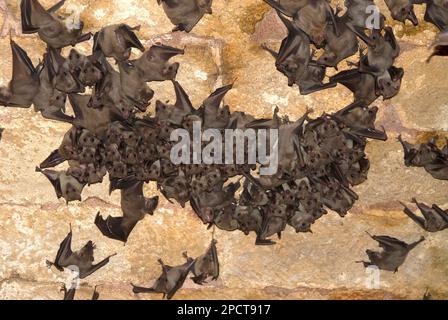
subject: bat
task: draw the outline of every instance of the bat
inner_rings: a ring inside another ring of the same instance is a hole
[[[155,282],[151,288],[148,288],[136,286],[131,283],[134,293],[162,293],[164,299],[165,297],[170,301],[175,294],[183,285],[186,279],[194,264],[194,259],[188,257],[186,253],[183,254],[187,262],[179,266],[173,266],[165,265],[161,259],[158,260],[162,268],[162,273],[159,277]]]
[[[433,300],[431,293],[430,294],[429,289],[426,289],[425,294],[424,292],[423,300]]]
[[[84,24],[82,21],[73,23],[71,23],[67,20],[62,20],[57,11],[64,5],[65,0],[60,1],[46,11],[38,0],[22,0],[20,4],[21,14],[22,32],[26,34],[38,33],[39,37],[51,48],[60,49],[70,45],[74,46],[78,43],[89,40],[91,37],[91,33],[82,34]]]
[[[157,4],[161,5],[165,13],[173,25],[175,25],[173,32],[177,31],[181,31],[190,32],[194,27],[202,18],[206,14],[212,14],[212,0],[157,0]]]
[[[411,0],[384,0],[390,12],[393,19],[400,22],[405,23],[406,20],[409,20],[414,26],[418,26],[418,20],[415,14],[414,10],[413,1]]]
[[[191,279],[197,284],[201,285],[205,283],[208,278],[211,277],[211,280],[217,280],[219,276],[219,264],[217,250],[216,246],[217,240],[213,239],[206,253],[202,255],[195,259],[191,269],[192,274],[195,275]]]
[[[106,237],[126,243],[129,236],[136,224],[144,218],[146,214],[152,215],[158,204],[159,197],[146,198],[143,193],[143,182],[131,179],[129,180],[123,179],[119,185],[121,189],[121,208],[123,213],[123,217],[113,217],[109,216],[105,219],[102,218],[99,211],[95,219],[95,224]]]
[[[374,251],[370,250],[366,250],[366,254],[368,255],[370,261],[366,262],[364,261],[360,261],[366,268],[372,265],[376,265],[379,269],[389,271],[398,272],[398,269],[405,261],[409,252],[417,246],[417,245],[425,240],[423,236],[418,241],[408,244],[398,239],[388,236],[373,236],[369,235],[373,238],[372,239],[378,242],[380,247],[384,250],[381,252]]]
[[[33,100],[38,91],[40,85],[38,71],[35,67],[25,51],[11,39],[10,44],[12,52],[12,79],[6,87],[0,87],[0,105],[11,107],[16,107],[29,108],[33,102]]]
[[[399,142],[401,143],[404,150],[404,161],[406,166],[424,167],[431,164],[435,162],[440,155],[439,151],[434,144],[430,143],[427,144],[413,145],[407,142],[402,139],[401,134],[398,137]]]
[[[426,9],[424,17],[424,20],[434,25],[442,31],[445,29],[448,24],[448,7],[445,0],[413,0],[413,4],[419,4],[426,3]]]
[[[81,194],[84,187],[86,183],[81,183],[76,179],[63,171],[47,170],[43,170],[36,166],[36,172],[41,172],[51,183],[55,190],[58,199],[62,197],[66,200],[66,203],[74,201],[81,201]]]
[[[357,53],[358,49],[358,40],[355,34],[346,24],[348,23],[348,16],[346,15],[339,17],[336,13],[335,20],[339,34],[336,33],[334,28],[327,26],[324,37],[325,41],[324,52],[317,60],[317,63],[329,67],[333,67],[337,70],[337,65],[343,60]]]
[[[70,72],[81,82],[81,84],[87,87],[92,87],[102,79],[103,75],[103,67],[101,66],[101,62],[97,56],[93,55],[87,56],[79,52],[75,49],[71,49],[68,58],[70,68]]]
[[[177,62],[169,64],[169,60],[175,56],[184,54],[184,50],[161,44],[156,44],[151,47],[137,59],[131,61],[141,72],[142,79],[147,82],[156,81],[174,80],[176,77],[180,64]]]
[[[84,87],[77,78],[71,73],[69,61],[62,56],[58,50],[49,48],[44,56],[44,67],[48,73],[49,81],[54,89],[58,90],[65,93],[78,93],[86,91]]]
[[[124,61],[130,58],[132,48],[136,48],[143,52],[146,50],[134,32],[140,30],[140,26],[132,27],[126,24],[117,24],[115,25],[111,25],[104,27],[94,35],[94,39],[93,52],[100,51],[107,57],[113,58],[117,61]]]
[[[429,63],[434,56],[447,56],[448,54],[448,31],[445,31],[438,34],[433,44],[432,45],[433,51],[429,57],[428,56],[427,62]]]
[[[263,0],[269,5],[279,12],[294,19],[294,23],[308,35],[312,43],[315,44],[318,49],[324,46],[325,36],[325,30],[329,21],[338,37],[340,35],[338,30],[333,11],[327,1],[321,0],[303,2],[304,5],[298,4],[302,7],[297,11],[289,9],[289,10],[282,6],[282,4],[273,0]]]
[[[345,14],[348,18],[348,24],[359,32],[361,32],[368,28],[369,29],[374,29],[372,28],[381,29],[384,27],[384,23],[385,19],[384,15],[377,11],[379,20],[377,21],[378,25],[374,26],[372,25],[368,25],[368,22],[372,20],[370,19],[374,11],[368,9],[377,8],[373,0],[346,0],[345,5],[347,10]]]
[[[94,258],[94,252],[95,246],[92,241],[88,241],[79,251],[72,251],[71,247],[72,235],[71,225],[70,227],[70,231],[63,241],[61,243],[54,262],[46,261],[47,265],[50,269],[53,265],[58,270],[62,272],[64,268],[77,267],[76,271],[79,272],[79,278],[83,279],[95,272],[101,268],[108,264],[110,258],[117,254],[110,255],[97,264],[93,264]]]
[[[448,213],[435,204],[433,204],[431,208],[424,203],[419,203],[414,197],[413,201],[417,206],[423,215],[424,218],[418,216],[411,211],[406,205],[402,203],[404,207],[404,213],[420,226],[420,227],[429,232],[434,232],[441,231],[448,228]]]
[[[5,129],[0,127],[0,142],[2,140],[2,136]]]
[[[177,81],[173,80],[172,82],[175,90],[176,100],[174,105],[169,105],[165,104],[160,101],[156,101],[156,111],[155,116],[158,121],[168,121],[168,123],[175,125],[181,125],[185,116],[197,113],[193,106],[190,100],[188,95],[182,87]]]

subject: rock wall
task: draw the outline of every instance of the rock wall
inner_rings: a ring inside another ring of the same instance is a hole
[[[345,219],[332,212],[319,220],[313,227],[313,234],[295,234],[290,227],[274,247],[254,247],[254,235],[245,237],[242,233],[216,230],[221,266],[220,280],[201,287],[188,280],[175,299],[420,299],[427,287],[436,299],[448,299],[448,231],[428,235],[402,213],[398,200],[407,201],[416,196],[419,200],[448,207],[447,182],[434,180],[421,169],[404,167],[402,148],[396,139],[398,134],[411,141],[423,141],[436,134],[442,135],[448,130],[447,59],[437,57],[429,64],[425,63],[436,29],[423,21],[418,28],[389,21],[399,38],[402,51],[397,64],[406,70],[400,95],[389,101],[378,101],[374,104],[380,107],[378,124],[384,126],[390,136],[388,142],[369,142],[367,152],[371,165],[368,181],[355,189],[361,198]],[[67,125],[44,119],[31,109],[9,109],[1,107],[0,112],[0,125],[5,128],[0,146],[0,299],[61,299],[60,287],[64,274],[46,268],[45,260],[54,256],[71,223],[74,231],[74,247],[79,247],[91,238],[97,245],[96,256],[98,260],[114,251],[118,253],[107,266],[82,282],[77,299],[90,298],[94,285],[99,285],[100,299],[160,299],[161,295],[134,296],[129,282],[148,285],[159,275],[158,257],[170,264],[181,263],[183,250],[194,256],[202,253],[209,243],[211,234],[190,209],[171,204],[162,197],[156,213],[140,222],[134,230],[126,246],[102,236],[93,223],[96,213],[120,215],[118,191],[109,197],[106,183],[86,188],[83,195],[84,202],[67,204],[57,200],[53,189],[44,176],[35,172],[35,166],[60,144]],[[350,102],[351,94],[342,86],[307,96],[300,96],[298,89],[288,87],[286,79],[276,71],[272,57],[259,46],[265,42],[278,46],[286,32],[271,10],[262,0],[214,0],[213,15],[205,16],[191,34],[169,34],[172,26],[155,0],[67,0],[65,8],[76,8],[85,22],[87,31],[94,31],[107,24],[125,22],[131,25],[142,25],[138,35],[147,46],[158,41],[185,48],[185,55],[176,59],[182,64],[177,79],[186,89],[195,105],[199,104],[215,87],[234,81],[235,85],[226,98],[226,102],[235,110],[243,110],[259,116],[270,116],[275,105],[292,118],[300,117],[308,106],[313,108],[315,115],[339,109]],[[365,232],[386,234],[411,242],[425,234],[427,240],[412,251],[398,273],[380,272],[379,287],[368,289],[369,273],[356,261],[365,259],[365,249],[377,247]],[[0,82],[6,85],[11,73],[11,56],[9,46],[9,33],[27,52],[35,63],[46,49],[35,36],[21,36],[20,31],[18,0],[0,0]],[[171,83],[151,84],[156,93],[154,100],[174,100]],[[149,185],[145,191],[148,196],[158,192],[154,185]],[[423,9],[418,8],[418,16],[422,21]],[[54,0],[44,0],[42,4],[49,6]],[[87,50],[91,44],[79,46],[80,50]],[[383,1],[377,3],[387,13]]]

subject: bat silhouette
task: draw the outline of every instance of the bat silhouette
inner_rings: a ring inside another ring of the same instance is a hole
[[[27,54],[21,47],[11,40],[10,44],[12,52],[12,79],[6,87],[0,87],[0,105],[12,107],[22,107],[26,108],[30,107],[36,94],[37,94],[39,87],[39,78],[38,71],[34,66]]]
[[[113,58],[117,61],[121,61],[128,60],[131,54],[131,49],[136,48],[143,52],[146,50],[134,32],[136,30],[140,30],[140,26],[132,27],[126,24],[118,24],[104,27],[98,32],[94,36],[93,52],[100,51],[107,57]]]
[[[210,276],[212,280],[216,280],[219,276],[219,264],[217,250],[216,246],[217,240],[213,239],[206,253],[202,255],[195,259],[191,271],[194,276],[190,278],[197,284],[201,285],[206,282],[206,281]]]
[[[380,252],[370,250],[366,250],[366,254],[368,255],[370,262],[361,261],[366,268],[372,265],[376,266],[382,270],[397,272],[399,267],[404,263],[409,252],[417,246],[417,245],[425,240],[424,236],[419,240],[413,243],[408,244],[398,239],[392,237],[386,236],[371,236],[374,240],[378,242],[380,247],[384,250]]]
[[[175,80],[179,66],[178,62],[170,64],[169,60],[175,56],[184,54],[184,50],[161,44],[156,44],[151,47],[137,59],[130,61],[141,71],[141,75],[146,82],[156,81]]]
[[[173,32],[177,31],[181,31],[190,32],[194,27],[201,19],[205,14],[212,14],[212,0],[157,0],[158,4],[161,5],[165,13],[173,25],[175,25]]]
[[[69,22],[61,19],[57,12],[64,4],[65,0],[60,1],[50,8],[48,10],[44,9],[38,0],[22,0],[20,6],[21,12],[22,32],[26,34],[38,33],[39,36],[50,48],[59,49],[70,45],[73,46],[79,43],[90,39],[91,35],[90,33],[82,34],[84,24],[81,20],[79,23],[73,23],[69,28]]]
[[[50,181],[54,188],[58,199],[62,197],[66,200],[67,203],[73,201],[81,201],[81,194],[84,187],[86,183],[81,183],[76,179],[65,172],[61,171],[49,170],[43,170],[36,166],[36,172],[40,172]]]
[[[428,56],[427,62],[429,63],[434,56],[447,56],[448,54],[448,31],[445,31],[438,34],[433,44],[432,45],[433,51],[429,57]]]
[[[431,208],[424,203],[419,203],[414,197],[413,201],[417,206],[423,215],[424,218],[418,216],[411,211],[406,205],[402,203],[404,207],[404,213],[420,226],[420,227],[429,232],[434,232],[441,231],[448,228],[448,213],[435,204],[433,204]]]
[[[418,26],[418,20],[415,14],[414,10],[413,1],[411,0],[384,0],[390,12],[393,19],[404,23],[408,19],[414,26]]]
[[[188,257],[186,253],[182,255],[184,256],[187,262],[182,265],[173,267],[168,265],[165,265],[161,259],[158,260],[162,268],[162,273],[159,277],[155,282],[151,288],[140,287],[132,284],[134,293],[162,293],[164,298],[166,297],[169,301],[175,294],[183,285],[186,279],[194,264],[194,260]]]
[[[105,220],[101,217],[99,211],[95,219],[95,225],[99,228],[103,235],[112,239],[118,240],[126,243],[129,236],[136,224],[145,217],[146,213],[152,215],[158,204],[158,196],[151,198],[144,197],[143,190],[143,182],[132,180],[126,181],[121,185],[121,206],[123,213],[123,217],[114,217],[108,216]]]
[[[85,246],[78,251],[73,252],[71,248],[72,234],[71,225],[70,227],[70,231],[63,241],[61,243],[59,249],[55,258],[54,262],[46,261],[47,265],[50,269],[53,265],[61,272],[66,268],[72,267],[76,267],[79,274],[79,278],[83,279],[90,275],[96,271],[103,267],[108,263],[110,258],[116,255],[116,254],[111,255],[96,264],[93,264],[94,258],[93,254],[94,252],[95,246],[92,241],[88,241]]]

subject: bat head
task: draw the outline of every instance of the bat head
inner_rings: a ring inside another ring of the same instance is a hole
[[[295,229],[296,233],[303,232],[301,233],[311,232],[311,225],[315,222],[314,218],[310,215],[304,212],[300,211],[296,211],[289,220],[288,223],[289,224]]]
[[[110,164],[108,169],[109,175],[112,178],[120,178],[120,179],[128,177],[127,176],[127,172],[128,172],[126,164],[125,163],[116,161],[111,164]]]
[[[405,71],[401,68],[390,67],[389,72],[390,77],[383,77],[378,80],[378,89],[384,99],[390,99],[398,94],[401,86],[402,79]]]
[[[62,196],[67,202],[76,201],[82,201],[81,195],[83,187],[75,178],[72,179],[76,181],[70,182],[65,183],[67,184],[62,184],[61,187],[62,192]]]
[[[50,99],[50,105],[55,107],[60,110],[65,110],[66,101],[67,97],[67,94],[63,92],[56,90],[54,90],[53,94]]]
[[[70,69],[70,65],[68,61],[62,56],[58,50],[53,49],[49,49],[45,55],[44,60],[44,66],[48,71],[49,78],[52,83],[54,88],[60,91],[67,93],[78,93],[86,91],[84,87],[80,82],[72,73]]]
[[[84,147],[82,150],[82,151],[79,156],[79,159],[80,163],[90,164],[95,162],[96,156],[96,149],[91,147]]]
[[[319,58],[317,61],[318,64],[323,65],[329,67],[336,67],[338,62],[337,60],[338,58],[335,53],[331,52],[324,52]]]
[[[95,244],[91,241],[88,241],[83,248],[80,249],[79,254],[80,256],[83,260],[93,262],[94,260],[94,255],[93,257],[94,251],[95,247],[96,248]]]

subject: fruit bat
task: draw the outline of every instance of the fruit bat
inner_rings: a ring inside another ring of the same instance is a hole
[[[177,31],[181,31],[190,32],[193,28],[201,19],[205,14],[212,14],[212,0],[157,0],[158,4],[162,6],[165,13],[171,22],[171,23],[175,25],[173,32]]]
[[[443,32],[448,24],[448,3],[444,0],[413,0],[413,4],[421,4],[426,3],[426,12],[425,10],[424,20],[428,22],[433,24]]]
[[[126,243],[129,236],[136,224],[145,217],[146,213],[152,215],[158,204],[158,196],[151,198],[144,197],[143,190],[143,182],[139,181],[131,180],[126,182],[122,185],[121,196],[121,208],[123,212],[123,217],[114,217],[108,216],[105,220],[101,217],[99,211],[95,219],[95,225],[99,228],[103,235],[112,239],[118,240]]]
[[[346,15],[340,17],[336,14],[335,18],[339,35],[337,35],[333,27],[327,26],[325,33],[325,43],[324,52],[317,61],[317,63],[328,67],[333,67],[337,69],[337,65],[343,60],[355,54],[358,50],[358,41],[356,36],[346,24],[348,19]]]
[[[78,251],[73,252],[71,248],[72,234],[71,225],[70,227],[70,231],[66,237],[61,243],[59,249],[55,258],[54,262],[46,261],[47,265],[50,269],[54,265],[58,270],[62,272],[66,268],[73,266],[77,267],[79,271],[79,278],[83,279],[90,275],[96,271],[103,267],[108,263],[110,258],[116,255],[116,254],[111,255],[96,264],[93,264],[94,258],[93,254],[94,252],[95,246],[92,241],[88,241],[85,246]]]
[[[338,36],[340,35],[338,30],[333,11],[327,1],[323,0],[307,1],[300,9],[292,14],[291,10],[286,9],[279,2],[272,0],[263,0],[269,5],[279,12],[294,19],[294,24],[305,32],[309,37],[311,42],[312,42],[319,48],[323,47],[325,39],[325,30],[330,21],[335,32]]]
[[[70,70],[70,65],[68,60],[62,56],[58,50],[49,48],[44,57],[44,68],[47,70],[50,83],[52,84],[53,88],[62,92],[69,93],[78,93],[86,91],[84,87],[80,82],[77,77],[72,74]]]
[[[73,201],[81,201],[81,194],[84,187],[86,183],[81,183],[76,179],[65,172],[61,171],[47,170],[43,170],[37,167],[35,172],[40,172],[47,177],[48,180],[50,181],[54,188],[58,199],[62,197],[66,200],[67,203]]]
[[[399,142],[401,143],[404,150],[404,161],[406,166],[425,167],[434,163],[441,157],[444,157],[437,148],[434,143],[430,142],[425,144],[413,145],[407,142],[402,139],[401,134],[398,137]]]
[[[117,24],[115,25],[111,25],[104,27],[94,35],[94,39],[93,52],[100,51],[107,57],[113,58],[117,61],[121,61],[128,60],[131,54],[131,49],[136,48],[143,52],[146,50],[134,32],[136,30],[140,30],[140,26],[134,27],[124,24]]]
[[[178,62],[170,64],[169,60],[175,56],[184,54],[184,50],[161,44],[157,44],[152,46],[136,60],[132,60],[131,63],[137,67],[141,72],[142,79],[147,82],[156,81],[175,80],[179,66]]]
[[[182,254],[186,258],[186,262],[182,265],[173,267],[168,265],[165,265],[161,259],[158,260],[162,268],[162,273],[159,277],[155,282],[151,288],[140,287],[132,284],[134,293],[162,293],[164,299],[166,295],[166,297],[169,301],[175,294],[183,285],[186,279],[194,264],[195,260],[188,257],[186,253]]]
[[[379,11],[379,20],[377,26],[370,26],[367,24],[372,16],[373,12],[367,8],[377,8],[373,0],[346,0],[345,5],[347,10],[345,14],[348,18],[347,24],[358,31],[363,31],[367,28],[372,30],[372,27],[382,29],[384,26],[385,17]]]
[[[404,23],[408,19],[414,26],[418,26],[418,20],[415,14],[414,10],[413,1],[411,0],[384,0],[390,12],[393,19]]]
[[[165,104],[160,101],[156,101],[156,111],[155,116],[157,120],[162,121],[167,120],[170,124],[177,125],[181,125],[185,116],[193,114],[196,112],[190,100],[188,95],[182,87],[178,82],[173,80],[172,82],[173,84],[176,96],[176,100],[174,105],[169,105]]]
[[[0,87],[0,105],[15,107],[20,107],[29,108],[33,101],[34,96],[37,94],[39,87],[39,78],[38,71],[34,66],[27,54],[21,47],[11,40],[10,44],[12,52],[12,79],[6,87]]]
[[[217,280],[219,276],[219,264],[216,245],[217,241],[213,239],[206,253],[202,255],[195,259],[191,271],[194,276],[190,278],[197,284],[201,285],[206,282],[206,281],[210,276],[212,280]]]
[[[370,262],[361,261],[366,268],[372,265],[376,266],[382,270],[397,272],[399,267],[403,264],[409,252],[417,246],[417,245],[425,240],[424,236],[419,240],[410,244],[408,244],[398,239],[392,237],[386,236],[371,236],[374,240],[378,242],[380,247],[384,250],[380,252],[370,250],[366,250],[366,254],[368,255]]]
[[[217,89],[206,99],[203,102],[201,108],[203,116],[203,127],[206,128],[222,129],[227,127],[229,123],[230,119],[230,111],[228,106],[221,107],[221,104],[224,98],[228,91],[232,89],[233,85],[234,84],[230,84]]]
[[[71,73],[80,81],[82,85],[91,87],[101,80],[103,76],[103,68],[100,63],[102,63],[96,55],[92,55],[88,56],[82,54],[75,49],[71,49],[68,58]]]
[[[60,1],[48,10],[44,9],[38,0],[22,0],[20,5],[22,26],[22,32],[26,34],[38,33],[39,36],[50,48],[59,49],[70,45],[73,46],[79,43],[90,39],[91,34],[82,34],[83,27],[84,25],[82,21],[72,23],[67,20],[63,20],[56,12],[64,5],[65,0]]]
[[[434,232],[441,231],[448,228],[448,213],[435,204],[433,204],[431,208],[424,203],[419,203],[414,197],[413,201],[417,206],[421,212],[423,214],[424,218],[418,216],[411,211],[406,205],[402,204],[404,207],[404,213],[420,226],[420,227],[429,232]]]
[[[448,31],[445,31],[438,34],[433,44],[432,45],[433,51],[429,57],[428,56],[427,62],[431,61],[432,57],[437,56],[448,56]]]

